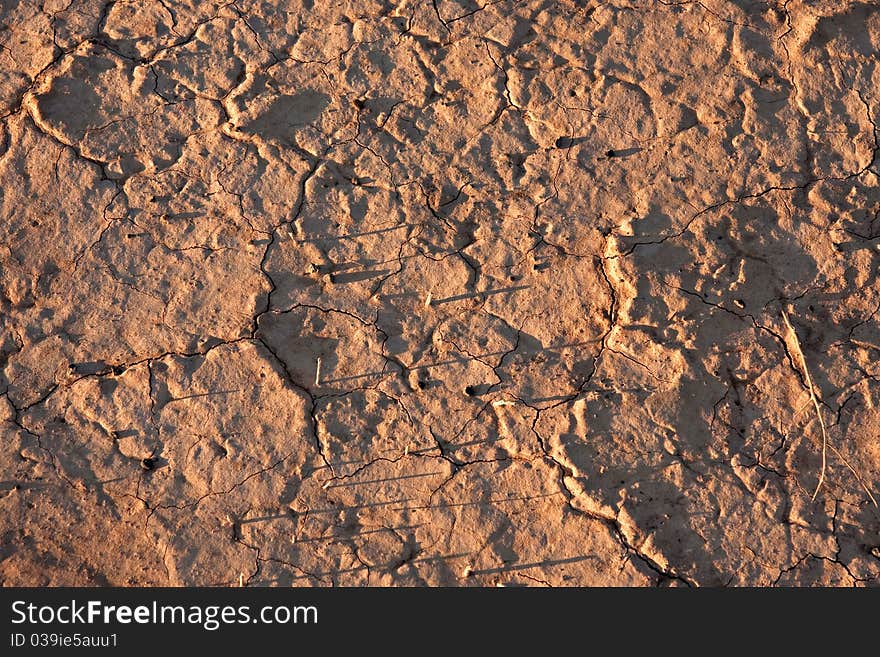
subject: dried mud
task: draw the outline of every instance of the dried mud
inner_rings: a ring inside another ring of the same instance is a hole
[[[4,0],[0,6],[0,576],[3,585],[629,585],[877,585],[880,581],[880,417],[879,161],[880,5],[832,0],[657,2],[410,0],[399,2]]]

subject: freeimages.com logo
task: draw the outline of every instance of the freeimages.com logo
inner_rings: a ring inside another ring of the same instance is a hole
[[[165,624],[198,625],[209,631],[218,630],[222,625],[256,623],[267,624],[318,624],[318,609],[311,605],[288,606],[284,605],[270,605],[259,608],[255,614],[249,605],[160,605],[157,601],[144,605],[110,605],[98,600],[90,600],[82,604],[76,600],[57,605],[39,605],[18,599],[12,603],[12,624],[47,625],[59,624],[64,625]]]

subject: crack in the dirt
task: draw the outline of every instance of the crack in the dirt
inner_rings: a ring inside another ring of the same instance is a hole
[[[548,202],[560,196],[559,182],[563,166],[578,163],[572,158],[571,145],[559,147],[568,152],[556,156],[562,158],[556,167],[548,166],[549,180],[541,198],[534,203],[528,235],[533,244],[524,253],[518,248],[516,254],[524,259],[542,247],[548,247],[562,258],[590,259],[594,263],[600,287],[607,288],[608,302],[603,311],[602,331],[588,372],[576,383],[576,388],[547,405],[525,400],[514,394],[501,401],[523,406],[534,413],[530,428],[538,447],[533,457],[511,456],[496,458],[459,459],[457,442],[474,424],[484,420],[493,401],[487,398],[474,414],[455,425],[455,429],[449,432],[427,424],[426,428],[434,442],[434,446],[392,457],[372,455],[346,474],[335,472],[320,432],[322,403],[368,389],[394,403],[412,428],[425,421],[416,402],[408,409],[406,398],[397,396],[394,388],[383,385],[396,375],[408,386],[406,375],[425,366],[416,364],[406,365],[401,358],[390,352],[389,341],[396,336],[393,320],[382,314],[387,311],[380,304],[373,317],[361,317],[358,312],[334,307],[332,302],[295,303],[285,308],[278,307],[279,285],[270,266],[271,259],[284,240],[286,231],[295,238],[298,222],[311,201],[308,186],[323,165],[329,163],[332,150],[347,143],[376,159],[376,168],[387,173],[391,188],[401,201],[401,190],[407,185],[415,185],[421,193],[424,208],[450,243],[439,255],[419,241],[431,220],[415,225],[396,249],[396,257],[389,257],[388,262],[397,264],[397,270],[384,274],[371,285],[370,295],[375,302],[387,280],[404,274],[404,259],[422,256],[436,263],[449,257],[461,262],[468,273],[464,289],[475,294],[476,304],[466,312],[484,315],[500,322],[514,337],[503,352],[491,354],[474,353],[458,338],[444,335],[442,324],[436,328],[440,341],[452,345],[461,356],[460,363],[478,363],[492,371],[495,379],[484,394],[489,397],[499,392],[513,375],[505,369],[509,359],[521,352],[527,317],[516,327],[508,317],[487,312],[485,298],[478,291],[484,276],[484,263],[472,253],[480,244],[467,217],[458,202],[470,185],[477,189],[481,183],[477,177],[467,178],[459,172],[449,176],[453,187],[457,185],[457,193],[444,201],[449,186],[428,181],[428,176],[407,178],[407,169],[394,158],[392,150],[370,144],[370,130],[384,130],[393,114],[409,102],[398,98],[382,117],[372,121],[359,105],[354,137],[334,141],[341,132],[325,135],[328,145],[323,152],[312,153],[297,145],[290,145],[290,151],[303,159],[308,169],[298,177],[296,203],[288,216],[271,221],[267,228],[258,228],[247,210],[245,195],[226,182],[239,162],[229,163],[216,173],[216,183],[231,200],[242,222],[247,223],[254,234],[264,235],[267,239],[258,263],[260,284],[255,297],[254,307],[241,336],[230,339],[212,338],[200,349],[189,352],[167,351],[150,356],[136,355],[127,360],[106,364],[95,372],[84,374],[71,369],[66,378],[57,375],[52,383],[24,402],[9,397],[9,382],[3,391],[13,412],[11,424],[35,440],[38,447],[48,455],[59,478],[78,491],[94,482],[81,483],[69,478],[59,457],[45,445],[42,437],[27,425],[27,414],[83,380],[116,376],[121,371],[140,366],[146,366],[149,407],[149,419],[155,445],[153,454],[161,453],[163,436],[160,421],[161,410],[157,388],[156,364],[167,358],[202,358],[218,347],[245,344],[257,346],[258,356],[273,365],[284,384],[303,396],[306,409],[308,439],[313,442],[316,453],[331,476],[325,482],[343,482],[359,476],[374,466],[403,463],[416,458],[439,459],[449,464],[451,472],[431,493],[429,503],[466,468],[480,464],[503,464],[533,460],[548,464],[555,472],[559,491],[566,499],[566,508],[603,524],[623,549],[628,560],[631,556],[657,576],[657,582],[674,581],[691,586],[699,583],[696,578],[672,566],[664,566],[653,556],[634,544],[618,517],[584,510],[578,502],[582,494],[569,485],[569,480],[578,480],[575,471],[554,452],[549,440],[538,432],[538,422],[544,413],[582,398],[590,389],[608,354],[615,354],[645,370],[658,381],[669,383],[617,342],[618,331],[626,327],[620,325],[624,295],[616,288],[609,270],[615,260],[630,256],[640,247],[660,244],[684,236],[696,222],[717,210],[785,192],[807,192],[824,181],[852,181],[869,172],[877,173],[876,166],[880,149],[880,134],[870,101],[872,94],[851,84],[850,92],[856,95],[863,106],[873,134],[870,160],[858,170],[840,175],[822,175],[814,170],[800,176],[801,183],[789,185],[774,185],[713,203],[699,210],[692,204],[693,212],[680,230],[645,241],[639,236],[623,251],[612,252],[609,246],[612,232],[604,232],[604,248],[601,253],[578,252],[553,241],[539,220],[549,207]],[[98,158],[76,139],[72,141],[41,114],[39,92],[53,80],[53,72],[85,46],[103,50],[124,61],[128,68],[146,67],[152,77],[153,93],[167,105],[180,101],[165,97],[160,89],[161,63],[166,55],[175,49],[183,48],[195,42],[202,27],[213,21],[229,19],[246,32],[248,42],[255,42],[261,64],[255,68],[243,64],[239,75],[220,98],[210,98],[186,87],[185,95],[208,100],[219,107],[223,120],[214,129],[226,138],[244,146],[248,156],[268,161],[266,146],[261,137],[240,130],[235,121],[240,115],[235,106],[238,97],[245,95],[254,76],[266,74],[281,63],[299,61],[291,54],[273,52],[246,11],[235,0],[222,5],[210,16],[200,18],[182,33],[177,29],[181,23],[177,8],[163,0],[158,3],[170,19],[174,37],[170,43],[156,44],[146,56],[125,55],[123,44],[109,36],[107,24],[115,2],[111,0],[101,6],[94,33],[75,44],[64,48],[59,44],[58,15],[69,10],[73,3],[52,13],[40,8],[50,19],[53,46],[51,62],[29,79],[26,89],[0,118],[3,122],[24,111],[24,123],[59,146],[55,165],[56,180],[60,183],[63,177],[58,165],[63,152],[71,152],[74,158],[99,171],[101,181],[111,181],[115,190],[100,212],[102,221],[95,238],[73,257],[73,271],[78,271],[85,258],[105,240],[114,226],[125,220],[143,230],[133,217],[115,216],[111,210],[118,202],[127,201],[127,184],[134,176],[149,175],[140,173],[111,177],[107,163]],[[359,326],[371,329],[379,339],[381,357],[384,364],[375,382],[337,392],[323,394],[298,382],[288,363],[261,330],[264,320],[296,311],[307,310],[325,314],[336,313],[354,320]],[[489,37],[482,37],[482,44],[494,68],[494,93],[502,96],[489,121],[471,141],[481,137],[488,128],[498,126],[506,111],[511,110],[510,119],[517,113],[525,120],[529,110],[517,103],[526,102],[515,97],[507,65],[515,66],[510,48],[493,49]],[[278,469],[292,457],[292,452],[261,465],[255,472],[244,473],[229,487],[200,493],[201,497],[177,503],[152,503],[140,485],[151,475],[140,473],[133,494],[126,492],[119,494],[137,499],[147,512],[147,524],[156,513],[165,510],[195,510],[203,500],[211,496],[229,494],[252,479]],[[773,327],[773,321],[764,322],[762,315],[736,311],[719,302],[713,302],[700,292],[663,280],[663,286],[699,301],[713,312],[718,311],[752,326],[756,331],[767,334],[780,345],[789,370],[795,373],[803,387],[806,381],[783,335]],[[242,535],[240,519],[232,526],[232,539],[253,552],[253,567],[247,576],[246,584],[255,583],[263,570],[263,564],[274,563],[289,568],[319,583],[339,583],[339,574],[312,573],[281,557],[264,555],[268,548],[246,542]],[[801,83],[793,66],[793,55],[786,40],[795,28],[787,1],[767,8],[777,10],[781,33],[773,37],[784,53],[784,64],[788,73],[789,92],[798,97],[802,94]],[[773,583],[778,584],[784,576],[802,566],[808,559],[821,560],[841,566],[853,583],[864,581],[854,576],[848,564],[841,562],[840,524],[841,502],[833,498],[834,509],[831,518],[831,533],[836,543],[834,558],[807,553],[798,557],[796,562],[782,568]],[[465,27],[469,18],[504,0],[491,0],[450,18],[444,16],[439,0],[433,0],[430,9],[446,33],[446,47],[457,42],[457,32],[453,35],[453,27]],[[784,437],[766,460],[761,453],[745,455],[739,465],[771,474],[782,480],[791,479],[791,473],[777,464],[777,453],[785,454],[789,447]],[[718,423],[734,431],[745,422],[743,413],[727,420],[718,409],[731,397],[742,406],[738,380],[728,368],[731,382],[712,406],[710,432]],[[661,0],[660,4],[670,8],[685,5],[700,7],[703,21],[720,23],[762,31],[760,26],[726,17],[704,3],[694,0],[676,2]],[[344,59],[354,48],[379,42],[352,38],[346,48],[324,61],[314,60],[309,63],[321,65],[321,74],[329,83],[334,65],[344,68]],[[616,117],[595,108],[568,106],[553,100],[565,112],[583,111],[598,121],[620,123],[615,127],[631,137],[636,138]],[[351,558],[366,570],[368,580],[382,567],[370,565],[370,560],[360,555],[361,548],[354,539],[345,539]],[[412,32],[418,11],[414,8],[402,25],[394,22],[398,45],[406,35],[426,42],[435,37],[418,37]],[[149,235],[152,242],[169,252],[200,250],[209,253],[226,249],[196,245],[177,247],[157,236]],[[850,348],[878,348],[871,345],[860,347],[854,333],[857,329],[870,323],[880,310],[879,303],[872,313],[850,327],[845,344]],[[853,390],[834,408],[827,402],[822,402],[836,417],[833,427],[841,425],[844,411],[856,396]],[[413,548],[390,570],[398,570],[410,563],[417,570],[420,550]],[[100,126],[85,130],[84,136],[134,119],[118,115]],[[691,473],[700,473],[699,467],[677,452],[669,455]],[[774,304],[781,307],[806,295],[809,290],[821,288],[818,284],[795,297],[776,299],[764,307],[765,312]],[[171,541],[167,541],[161,556],[167,580],[172,579],[169,565]],[[860,381],[880,382],[880,375],[870,373],[861,364],[852,367],[862,374]],[[868,241],[877,239],[872,222],[867,233],[843,229],[855,237]],[[439,77],[428,67],[436,58],[417,62],[426,72],[427,79],[435,80]],[[11,138],[4,127],[0,143],[0,157],[4,156]],[[840,388],[833,396],[835,401],[859,382]],[[522,573],[523,578],[549,586],[551,582]],[[643,11],[645,7],[612,7],[613,11]],[[356,174],[350,181],[352,188],[362,187],[362,181]],[[392,527],[387,527],[403,545],[408,541]],[[15,61],[14,53],[0,43],[3,52]],[[17,333],[18,354],[26,344]],[[796,525],[814,532],[820,530],[809,524]],[[122,281],[123,285],[147,295],[131,283]],[[588,16],[597,8],[591,5],[582,11]],[[162,322],[169,302],[151,294],[165,305]],[[810,117],[798,106],[804,121]],[[489,536],[478,552],[492,542]],[[438,29],[429,16],[433,33]],[[425,98],[425,108],[435,101]],[[807,159],[815,164],[815,160],[809,152]],[[456,528],[454,517],[449,532]],[[391,9],[384,8],[384,19]],[[789,518],[785,523],[796,526]],[[731,575],[728,584],[736,579]],[[662,555],[662,546],[656,551]],[[614,235],[619,240],[624,236]]]
[[[665,579],[678,581],[687,586],[695,586],[698,584],[686,576],[677,572],[672,567],[664,567],[651,557],[640,550],[628,539],[618,518],[588,511],[575,505],[579,495],[571,490],[566,481],[567,477],[576,479],[575,474],[565,465],[555,458],[545,440],[538,432],[536,427],[541,411],[535,408],[535,416],[532,423],[531,429],[546,460],[550,462],[557,471],[558,482],[560,489],[566,496],[566,505],[572,512],[600,522],[607,528],[626,552],[632,554],[642,563],[659,576],[661,580]]]

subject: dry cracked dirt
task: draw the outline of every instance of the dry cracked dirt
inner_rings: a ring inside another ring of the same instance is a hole
[[[795,585],[880,585],[880,280],[880,148],[880,4],[837,0],[654,2],[627,1],[319,0],[0,0],[0,581],[6,585]]]

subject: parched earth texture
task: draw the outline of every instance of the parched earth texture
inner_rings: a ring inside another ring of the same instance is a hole
[[[401,2],[308,0],[1,0],[0,19],[0,579],[4,585],[799,585],[880,584],[880,280],[880,65],[880,4],[834,0],[658,2],[407,0]]]

